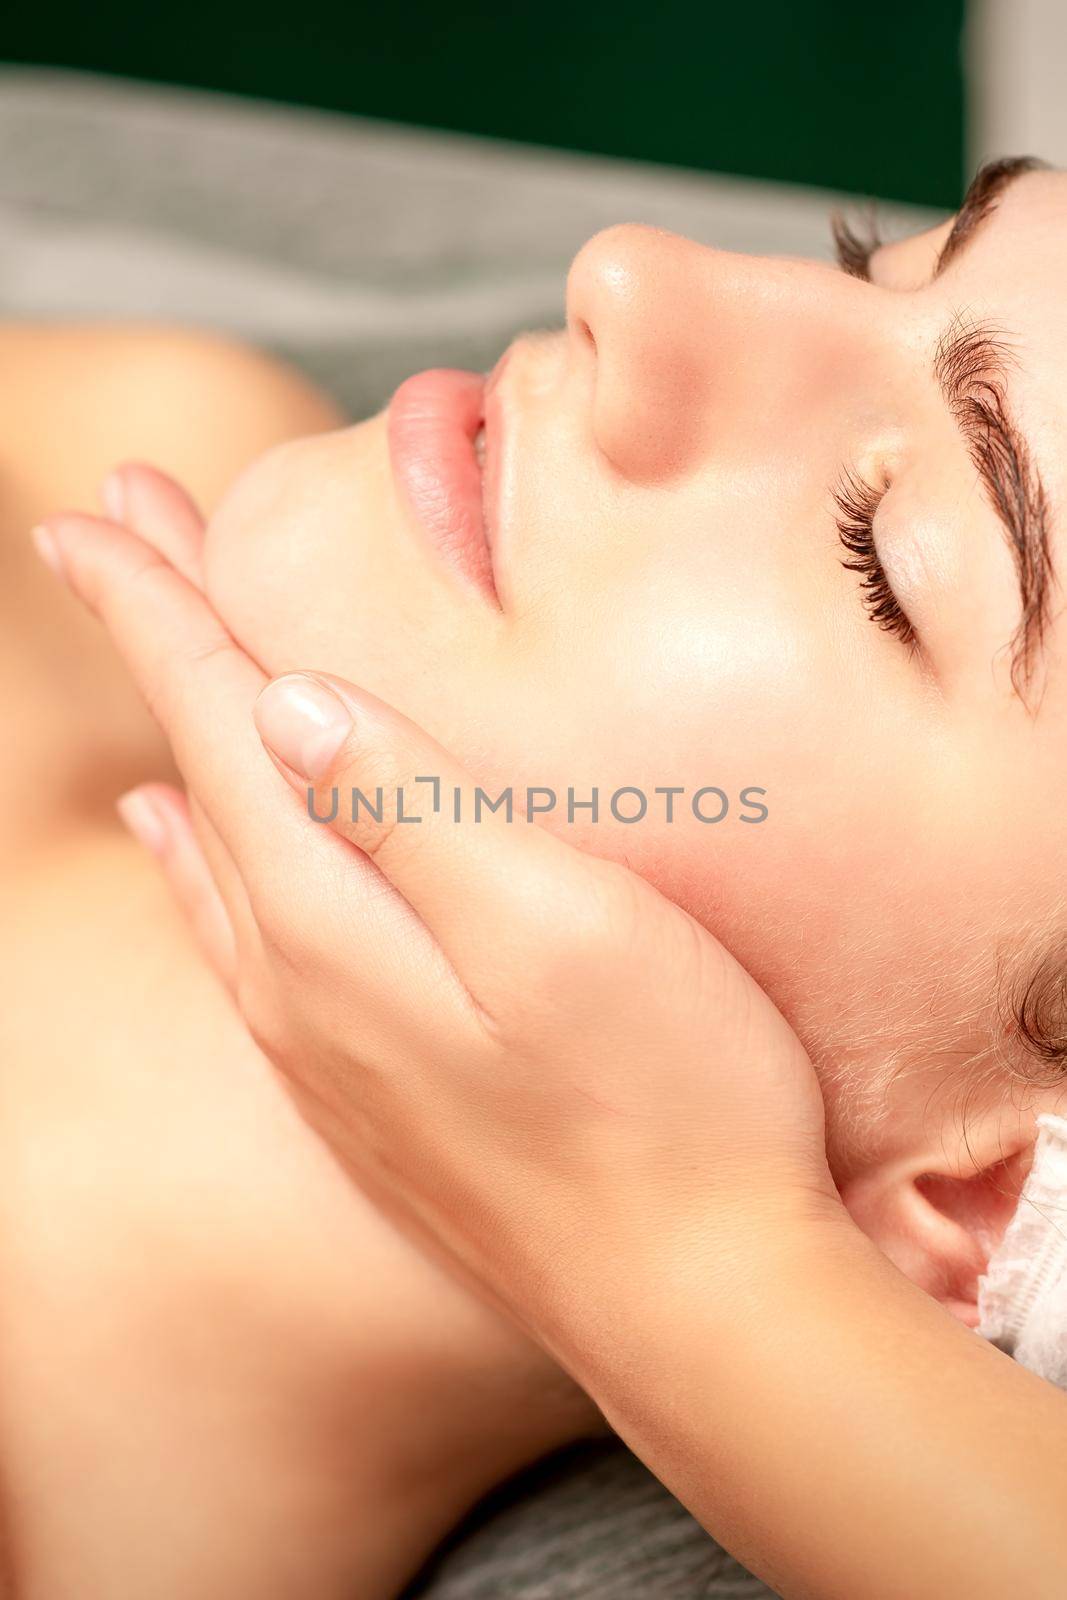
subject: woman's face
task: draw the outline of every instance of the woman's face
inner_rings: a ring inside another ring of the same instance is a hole
[[[943,1144],[964,1086],[971,1085],[971,1140],[1013,1141],[1003,1123],[1006,1073],[975,1090],[974,1055],[988,1050],[997,976],[1065,911],[1056,868],[1067,843],[1067,692],[1057,586],[1037,587],[1042,517],[1055,564],[1067,473],[1067,177],[1041,171],[1014,177],[949,244],[952,223],[874,253],[867,281],[813,261],[734,256],[640,227],[613,228],[588,242],[568,275],[566,332],[518,339],[488,384],[485,482],[492,567],[467,495],[482,388],[472,380],[422,379],[402,389],[388,417],[281,448],[250,469],[213,520],[208,541],[208,589],[237,635],[269,669],[324,668],[352,678],[402,707],[464,758],[485,788],[547,786],[560,798],[544,822],[636,867],[722,937],[792,1019],[823,1071],[834,1163],[842,1182]],[[646,820],[628,825],[611,818],[607,800],[622,785],[650,797]],[[720,823],[697,821],[689,797],[705,785],[725,791],[731,809]],[[762,788],[767,820],[744,823],[743,789]],[[566,807],[598,789],[601,819]],[[883,1103],[881,1093],[887,1066],[904,1067]],[[664,787],[684,788],[668,824]],[[1030,651],[1019,643],[1024,610],[1031,614]]]

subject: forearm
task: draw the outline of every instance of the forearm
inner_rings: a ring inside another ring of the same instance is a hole
[[[494,811],[478,825],[431,803],[424,775],[470,796],[474,777],[416,726],[360,687],[317,672],[271,682],[223,629],[196,586],[128,530],[73,516],[39,529],[42,554],[106,620],[174,743],[185,779],[240,867],[240,882],[216,882],[180,797],[140,793],[154,822],[142,830],[191,915],[212,908],[227,934],[210,952],[269,1058],[322,1109],[322,1125],[338,1153],[519,1315],[576,1376],[627,1440],[717,1535],[793,1600],[1001,1600],[1004,1593],[1061,1594],[1067,1577],[1065,1404],[925,1304],[843,1219],[826,1163],[824,1111],[813,1067],[788,1025],[730,954],[636,877]],[[396,812],[335,806],[331,834],[306,822],[307,789],[397,793],[420,794],[419,828],[396,828]],[[786,1200],[818,1195],[843,1231],[795,1231]],[[301,802],[265,784],[251,728]],[[352,951],[354,926],[374,945],[372,963]],[[723,1216],[741,1217],[741,1196],[754,1197],[730,1241]]]
[[[1058,1600],[1067,1589],[1067,1399],[962,1328],[897,1273],[847,1222],[828,1240],[778,1249],[754,1270],[750,1257],[731,1286],[721,1264],[690,1257],[654,1280],[614,1269],[613,1284],[635,1283],[634,1291],[614,1295],[600,1332],[568,1312],[556,1328],[559,1351],[629,1445],[719,1540],[790,1600],[1001,1600],[1008,1593]]]

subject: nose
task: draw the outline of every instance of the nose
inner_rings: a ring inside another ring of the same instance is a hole
[[[651,227],[624,225],[595,234],[574,259],[567,284],[567,321],[574,359],[590,367],[594,441],[619,472],[635,481],[656,482],[690,470],[713,448],[722,447],[745,426],[778,427],[842,359],[857,340],[870,342],[874,331],[871,302],[880,293],[822,263],[741,255],[710,248]]]

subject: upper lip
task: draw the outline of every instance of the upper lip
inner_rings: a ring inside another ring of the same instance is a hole
[[[485,534],[490,555],[498,601],[501,574],[500,566],[502,547],[500,522],[503,514],[502,484],[505,441],[507,437],[503,379],[513,351],[510,346],[499,358],[486,379],[483,396],[484,457],[482,467],[482,499]]]
[[[388,408],[387,431],[394,478],[412,512],[446,560],[499,605],[494,561],[500,415],[498,386],[506,355],[486,378],[478,374],[437,368],[416,375],[399,386]],[[484,460],[479,464],[474,443],[479,430],[484,430]]]

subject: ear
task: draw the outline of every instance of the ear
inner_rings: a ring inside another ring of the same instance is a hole
[[[1023,1128],[1016,1108],[1009,1129],[993,1120],[979,1129],[953,1129],[950,1137],[943,1133],[936,1147],[912,1153],[852,1177],[841,1187],[842,1198],[855,1221],[904,1274],[968,1326],[977,1327],[977,1285],[1016,1208],[1020,1191],[1032,1163],[1035,1134],[1028,1118]]]

